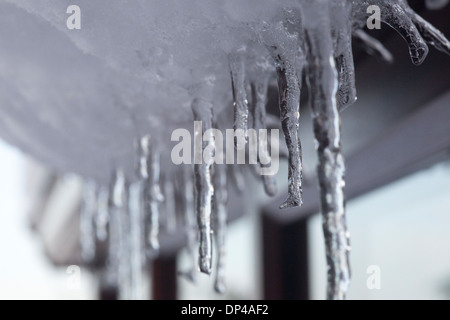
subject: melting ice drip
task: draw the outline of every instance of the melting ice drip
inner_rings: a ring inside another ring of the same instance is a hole
[[[382,44],[362,30],[368,17],[367,8],[372,4],[380,7],[382,21],[397,31],[407,41],[412,62],[417,65],[423,62],[429,50],[427,44],[450,55],[450,42],[437,30],[413,11],[404,0],[342,0],[330,1],[326,0],[244,1],[222,0],[213,8],[204,1],[191,1],[199,14],[217,18],[226,28],[209,29],[211,34],[225,36],[223,43],[219,39],[220,57],[226,57],[231,77],[234,112],[234,128],[247,131],[249,127],[262,130],[268,126],[265,111],[267,89],[271,78],[277,77],[281,123],[287,147],[289,169],[288,197],[280,208],[302,206],[302,151],[298,132],[300,113],[300,92],[303,77],[308,82],[318,157],[317,175],[319,180],[328,272],[327,299],[344,299],[348,290],[351,275],[349,261],[350,241],[346,223],[344,202],[345,170],[341,147],[340,111],[356,101],[354,63],[352,53],[352,37],[365,44],[367,51],[391,62],[392,57]],[[195,282],[195,256],[198,251],[198,266],[201,272],[210,274],[213,267],[213,229],[216,239],[218,253],[215,287],[218,292],[226,291],[224,278],[227,188],[229,178],[239,181],[239,167],[233,166],[228,170],[223,166],[210,163],[202,163],[183,167],[181,172],[164,178],[174,180],[175,195],[182,200],[183,223],[186,231],[188,253],[192,255],[192,267],[181,273]],[[124,214],[123,198],[132,193],[119,170],[112,180],[109,219],[109,238],[121,249],[127,238],[124,227],[131,228],[133,245],[148,248],[154,257],[158,250],[159,207],[163,200],[159,169],[158,141],[147,136],[141,139],[138,147],[140,158],[139,171],[142,187],[140,198],[143,205],[130,206],[132,213]],[[223,73],[219,73],[206,59],[206,64],[189,73],[194,84],[188,85],[194,119],[203,122],[202,132],[195,132],[195,139],[199,139],[215,124],[221,125],[225,122],[217,111],[217,99],[221,94]],[[134,265],[131,269],[138,273],[144,259],[143,248],[133,249],[134,258],[128,257],[129,253],[120,255],[118,259],[132,259]],[[110,261],[119,265],[118,278],[131,277],[126,268],[126,263],[114,261],[117,250],[110,250]],[[92,207],[92,186],[89,186],[82,218],[91,220],[94,215],[86,211]],[[267,194],[274,195],[277,190],[272,176],[262,178]],[[83,240],[84,256],[90,259],[95,252],[91,248],[93,240]],[[427,6],[434,9],[444,6],[448,1],[428,0]],[[203,142],[203,149],[214,150],[214,138]],[[97,235],[104,233],[104,213],[98,224]],[[83,221],[84,234],[91,232],[91,224]],[[203,56],[191,56],[182,61],[188,64]],[[146,234],[146,245],[139,240],[142,232]],[[132,220],[119,226],[120,217]],[[144,220],[146,230],[142,231],[138,225]],[[84,48],[98,55],[97,49]],[[216,12],[227,11],[225,18]],[[201,45],[193,39],[192,46]],[[112,54],[110,62],[117,64]],[[223,35],[232,29],[231,36]],[[195,223],[194,207],[198,218]],[[199,250],[194,249],[199,240]],[[195,19],[188,21],[195,24]]]

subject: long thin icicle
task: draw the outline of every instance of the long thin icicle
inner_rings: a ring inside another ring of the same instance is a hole
[[[197,257],[196,253],[197,249],[197,235],[198,229],[195,216],[194,207],[194,188],[193,181],[192,170],[191,166],[185,166],[183,169],[183,182],[184,200],[183,202],[185,230],[186,230],[187,245],[186,247],[188,255],[190,259],[190,267],[185,271],[180,271],[179,273],[190,281],[195,283],[197,279],[196,273]]]
[[[151,189],[151,219],[149,237],[149,241],[151,248],[158,252],[159,248],[159,205],[164,201],[164,197],[161,192],[160,183],[160,156],[159,151],[155,148],[152,153],[151,158],[151,169],[150,173]]]
[[[425,2],[427,9],[432,10],[437,10],[442,8],[446,6],[449,2],[449,0],[426,0]]]
[[[327,299],[345,299],[350,280],[349,252],[350,248],[345,216],[344,193],[344,162],[341,149],[340,117],[336,99],[336,95],[338,88],[338,76],[333,55],[332,41],[330,31],[326,26],[327,22],[323,21],[317,14],[324,14],[319,9],[324,9],[325,0],[320,0],[316,2],[309,2],[303,6],[305,17],[311,24],[305,35],[308,49],[307,59],[308,63],[314,130],[319,160],[318,171],[321,199],[321,207],[323,218],[323,229],[325,237],[327,263],[328,267],[328,280]]]
[[[132,281],[131,254],[132,253],[131,246],[131,231],[129,207],[129,186],[125,179],[125,185],[123,193],[124,202],[122,207],[119,209],[120,223],[119,232],[120,246],[119,269],[119,296],[121,300],[128,300],[132,299]]]
[[[351,17],[351,7],[349,3],[345,1],[339,2],[335,1],[331,3],[332,8],[331,13],[331,17],[334,22],[334,31],[335,35],[334,48],[334,53],[336,65],[338,73],[338,84],[337,101],[339,110],[341,111],[354,103],[357,98],[356,94],[355,71],[352,47],[352,25],[350,17]]]
[[[108,233],[107,229],[109,220],[109,209],[108,205],[109,199],[109,191],[107,187],[101,186],[98,192],[98,199],[97,212],[95,218],[96,235],[98,240],[102,242],[106,241],[108,237]]]
[[[117,170],[114,174],[110,186],[110,191],[109,208],[110,212],[109,227],[109,250],[108,267],[112,276],[116,276],[120,299],[130,299],[130,279],[129,256],[128,203],[128,194],[126,178],[122,170]]]
[[[120,220],[116,212],[116,210],[112,201],[112,196],[110,196],[109,201],[109,208],[108,213],[109,213],[107,229],[108,237],[107,262],[106,261],[105,281],[107,286],[112,289],[119,290],[119,279],[120,247],[119,232],[120,224]],[[114,182],[111,180],[110,189],[112,192]]]
[[[216,246],[218,251],[217,256],[215,287],[216,292],[223,294],[226,290],[225,272],[226,258],[226,243],[227,221],[227,203],[228,199],[227,180],[226,169],[225,165],[216,165],[214,175],[214,186],[216,191],[214,198],[215,226],[215,230]]]
[[[211,220],[211,207],[214,190],[212,183],[212,159],[215,143],[211,131],[210,136],[206,136],[207,130],[212,128],[212,103],[201,99],[195,99],[192,105],[192,109],[194,116],[194,121],[202,121],[202,128],[195,131],[194,136],[195,141],[202,144],[201,150],[205,150],[206,147],[211,146],[207,149],[211,151],[210,159],[202,159],[202,155],[195,155],[194,175],[195,179],[195,204],[200,235],[199,260],[199,265],[200,271],[206,274],[211,274],[212,257]]]

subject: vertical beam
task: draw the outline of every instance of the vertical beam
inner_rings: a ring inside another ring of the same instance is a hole
[[[308,243],[307,222],[306,218],[287,225],[273,219],[271,214],[262,213],[262,235],[263,277],[264,299],[269,300],[305,300],[309,299],[309,281],[308,258]]]
[[[169,255],[167,256],[161,256],[155,259],[152,264],[152,294],[153,300],[177,300],[177,272],[176,255]]]

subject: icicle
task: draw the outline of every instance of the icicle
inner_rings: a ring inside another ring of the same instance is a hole
[[[438,30],[432,25],[425,20],[417,14],[410,9],[410,14],[413,22],[423,37],[425,41],[433,46],[438,50],[447,54],[450,55],[450,41]]]
[[[259,135],[259,129],[267,129],[266,122],[266,107],[267,101],[268,79],[266,76],[263,76],[258,79],[252,82],[251,86],[252,94],[252,98],[251,109],[253,121],[253,130],[254,128]],[[277,192],[277,186],[276,181],[274,176],[268,175],[262,175],[261,178],[263,182],[265,191],[269,196],[274,196]],[[270,159],[270,156],[268,152],[269,148],[260,144],[265,143],[269,143],[268,139],[265,141],[261,141],[261,136],[258,141],[261,143],[258,145],[258,149],[262,152],[262,157],[266,159]],[[260,166],[264,167],[261,162],[258,156],[258,161]]]
[[[266,129],[266,109],[267,99],[268,81],[268,77],[263,76],[251,83],[252,95],[252,99],[251,108],[253,119],[253,128],[256,130],[262,129]]]
[[[165,214],[166,228],[169,233],[173,233],[176,229],[176,216],[175,197],[173,183],[168,179],[166,179],[164,184],[165,210]]]
[[[131,278],[130,293],[133,300],[143,300],[143,281],[144,277],[143,272],[143,267],[145,262],[144,247],[145,240],[144,229],[143,227],[145,224],[142,205],[143,189],[143,183],[139,182],[130,186],[129,191],[129,203],[130,225],[130,260]]]
[[[152,144],[150,135],[142,137],[139,144],[140,148],[139,174],[143,181],[143,199],[145,212],[149,215],[148,238],[149,246],[151,251],[150,254],[154,255],[158,254],[159,248],[159,204],[163,202],[164,198],[161,192],[160,183],[160,156],[159,151],[156,145]]]
[[[92,181],[87,181],[89,182],[85,182],[83,189],[83,194],[82,205],[80,215],[80,238],[81,252],[82,258],[84,262],[89,263],[93,261],[95,257],[96,251],[96,236],[94,226],[95,218],[95,214],[97,210],[97,188],[96,183]]]
[[[232,85],[234,113],[234,129],[237,130],[239,129],[243,131],[247,141],[248,117],[248,103],[245,85],[245,68],[244,61],[242,55],[234,55],[230,57],[230,65]],[[235,139],[236,147],[237,143]]]
[[[276,65],[279,100],[280,118],[288,152],[288,196],[285,202],[280,205],[280,209],[300,206],[303,204],[302,193],[302,150],[298,131],[300,116],[300,85],[301,75],[299,76],[298,72],[302,72],[304,61],[304,55],[303,50],[299,45],[299,35],[296,33],[290,33],[284,24],[281,22],[274,26],[265,23],[264,27],[260,35],[262,43],[264,43]]]
[[[210,274],[212,261],[211,218],[211,203],[214,192],[211,176],[212,163],[206,159],[202,161],[197,161],[202,159],[201,155],[195,155],[196,160],[194,165],[195,189],[195,205],[196,209],[200,235],[199,262],[200,271],[206,274]],[[201,150],[205,150],[206,147],[210,146],[211,158],[214,151],[214,147],[215,143],[212,135],[208,137],[205,136],[207,130],[212,128],[212,103],[199,99],[195,99],[192,105],[193,112],[195,121],[201,121],[203,126],[201,130],[196,130],[194,139],[200,143],[204,138],[206,141],[202,143],[203,147]]]
[[[116,204],[117,213],[119,217],[120,224],[119,229],[119,243],[120,247],[119,268],[119,290],[121,300],[127,300],[131,298],[131,276],[130,255],[131,251],[130,244],[130,218],[128,209],[129,199],[129,187],[122,171],[119,172],[115,191],[115,197],[122,200]]]
[[[276,129],[280,131],[283,131],[281,123],[280,125],[280,120],[279,118],[269,114],[266,114],[266,117],[267,129],[272,130],[272,129]],[[284,158],[287,159],[289,158],[289,151],[286,145],[287,144],[279,143],[278,148],[279,146],[279,154],[280,158]]]
[[[311,23],[310,27],[305,32],[305,38],[308,49],[307,59],[314,129],[319,160],[318,173],[321,197],[321,207],[323,218],[323,227],[325,238],[327,262],[328,266],[328,280],[327,299],[344,299],[347,292],[350,280],[349,253],[349,235],[346,224],[343,186],[344,188],[344,163],[341,150],[340,115],[338,109],[336,98],[338,87],[338,77],[333,54],[333,44],[328,26],[329,21],[322,21],[317,15],[326,15],[326,11],[320,11],[325,9],[324,1],[309,2],[303,6],[306,23]]]
[[[227,221],[227,203],[228,199],[227,180],[226,169],[225,165],[215,165],[214,182],[215,194],[214,199],[215,225],[216,246],[218,251],[216,268],[215,287],[216,292],[221,293],[225,293],[226,289],[225,276],[226,252],[226,243]]]
[[[351,8],[347,2],[331,2],[332,7],[331,14],[332,21],[335,21],[333,26],[335,35],[334,44],[335,44],[334,53],[338,74],[338,84],[337,101],[339,110],[343,110],[354,103],[357,99],[356,95],[355,72],[352,48],[351,33],[352,27],[350,18]]]
[[[116,277],[115,281],[119,290],[119,295],[120,299],[128,299],[130,296],[130,279],[129,256],[129,230],[127,206],[128,204],[127,183],[123,171],[117,170],[114,174],[110,186],[109,210],[110,214],[109,223],[109,230],[108,269],[108,277],[113,281],[110,277]]]
[[[125,176],[122,170],[117,170],[114,175],[113,180],[112,188],[110,192],[110,196],[111,196],[109,205],[110,204],[114,209],[120,209],[124,207],[126,200],[125,194],[126,190],[126,181]]]
[[[279,98],[280,116],[289,154],[289,167],[288,172],[289,176],[288,197],[286,201],[280,205],[281,209],[292,207],[301,206],[303,202],[302,197],[302,156],[301,143],[298,134],[299,122],[300,114],[299,110],[300,104],[300,86],[294,61],[287,58],[279,52],[275,54],[278,65],[277,69],[279,93]]]
[[[380,7],[383,14],[381,16],[382,21],[386,23],[394,29],[404,38],[408,45],[411,59],[415,65],[420,65],[425,59],[428,54],[429,50],[427,45],[416,27],[412,21],[408,13],[411,10],[406,3],[405,0],[374,0],[370,5],[376,5]],[[367,17],[367,1],[352,1],[353,9],[354,14],[361,16],[365,23]]]
[[[412,10],[405,0],[377,0],[383,8],[388,14],[383,17],[387,23],[400,33],[410,46],[410,52],[413,62],[417,65],[421,64],[427,56],[429,50],[426,42],[432,45],[438,50],[450,55],[450,43],[442,33]],[[440,1],[444,6],[446,1]],[[435,5],[439,1],[433,1]]]
[[[353,31],[353,36],[363,44],[366,52],[371,55],[373,55],[385,62],[390,64],[394,62],[394,59],[392,55],[384,46],[381,42],[376,39],[372,37],[364,31],[360,29]]]
[[[106,241],[108,236],[107,228],[109,219],[109,210],[108,206],[109,196],[108,188],[100,187],[98,194],[98,201],[97,212],[95,218],[96,235],[98,240],[102,242]]]
[[[197,235],[198,229],[195,216],[194,207],[194,197],[193,199],[194,190],[192,172],[191,166],[185,166],[183,169],[183,189],[184,193],[183,198],[184,212],[184,223],[186,231],[187,244],[186,248],[189,256],[191,260],[191,266],[185,271],[180,271],[179,274],[183,276],[192,282],[196,282],[196,270],[197,260],[196,256],[197,240]]]
[[[111,202],[110,201],[109,210],[109,215],[107,229],[108,227],[108,239],[107,258],[105,276],[105,281],[108,287],[115,288],[119,289],[119,260],[120,254],[119,235],[120,221]]]

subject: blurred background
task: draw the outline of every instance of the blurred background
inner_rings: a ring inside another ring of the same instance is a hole
[[[450,295],[450,234],[447,229],[450,224],[450,162],[446,161],[423,170],[349,202],[347,206],[349,227],[352,235],[352,253],[351,257],[353,277],[349,298],[360,299],[448,299]],[[96,299],[98,295],[98,280],[86,269],[81,268],[81,286],[73,288],[69,283],[71,274],[67,272],[67,266],[55,266],[46,255],[42,238],[30,229],[30,216],[33,193],[28,190],[29,174],[36,175],[46,170],[3,142],[0,146],[0,157],[2,161],[0,187],[2,198],[0,205],[1,222],[0,233],[1,270],[0,275],[0,299]],[[182,278],[178,278],[178,298],[183,299],[262,299],[262,263],[260,243],[258,212],[254,210],[230,225],[227,244],[228,252],[227,279],[229,290],[224,297],[213,292],[211,278],[204,275],[196,286]],[[320,215],[316,214],[308,222],[309,257],[311,298],[321,299],[325,298],[326,278],[326,267]],[[367,284],[370,274],[366,270],[371,266],[378,266],[380,270],[380,289],[368,289]],[[186,259],[185,255],[180,255],[178,262],[182,266]]]
[[[450,112],[450,58],[432,49],[423,66],[415,67],[410,62],[406,45],[394,31],[384,28],[372,33],[394,54],[395,64],[387,65],[368,55],[355,43],[355,53],[358,102],[342,113],[343,143],[347,161],[347,216],[352,242],[352,282],[348,299],[450,299]],[[200,274],[196,285],[177,275],[177,271],[189,264],[188,256],[182,248],[183,241],[177,242],[145,269],[141,298],[174,299],[325,299],[326,265],[316,179],[314,175],[315,157],[310,116],[305,109],[301,121],[301,133],[305,157],[305,207],[281,212],[276,208],[284,199],[286,184],[286,162],[277,177],[281,189],[274,200],[265,196],[260,183],[250,175],[246,176],[246,191],[230,222],[227,239],[227,293],[221,296],[213,291],[213,278]],[[79,240],[79,216],[83,185],[83,180],[75,175],[59,173],[25,155],[13,146],[0,142],[0,299],[78,299],[117,298],[117,288],[105,287],[99,266],[86,266],[81,263]],[[422,1],[412,1],[417,11],[446,35],[450,36],[450,6],[438,11],[427,11]],[[269,102],[268,111],[278,116],[275,92]],[[303,104],[308,105],[305,93]]]

